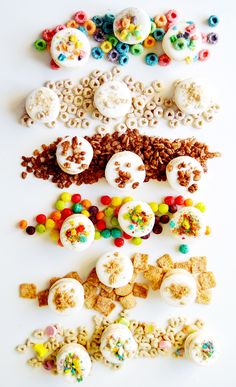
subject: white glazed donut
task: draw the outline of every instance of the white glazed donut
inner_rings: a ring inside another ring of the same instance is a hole
[[[82,137],[75,136],[71,137],[67,136],[61,140],[61,141],[57,146],[56,154],[57,162],[60,168],[65,172],[69,174],[74,175],[80,173],[89,168],[89,166],[93,157],[93,148],[87,140]]]
[[[84,289],[82,285],[76,280],[71,278],[64,278],[55,282],[52,286],[49,291],[48,300],[48,305],[50,309],[59,314],[64,315],[70,315],[80,311],[83,306],[84,302]]]
[[[162,43],[163,51],[172,59],[178,61],[183,61],[190,62],[198,58],[198,54],[202,47],[202,39],[201,32],[196,27],[193,22],[179,22],[170,26],[170,27],[164,36]]]
[[[53,59],[56,64],[61,67],[68,68],[76,68],[86,63],[89,57],[90,53],[90,45],[89,41],[87,37],[84,33],[79,30],[75,28],[66,28],[62,30],[57,32],[52,38],[50,51]]]
[[[94,103],[99,112],[106,117],[113,118],[119,118],[125,116],[129,112],[131,105],[132,98],[131,97],[131,93],[129,89],[125,83],[117,80],[114,80],[103,83],[100,87],[96,89],[94,96]]]
[[[174,306],[185,306],[194,302],[196,298],[197,294],[197,286],[195,278],[187,270],[181,269],[173,269],[166,274],[161,284],[160,290],[160,294],[164,301]]]
[[[91,245],[94,240],[95,231],[94,226],[90,219],[86,216],[82,214],[74,214],[65,219],[62,225],[60,232],[60,239],[63,246],[77,251],[82,251],[86,249]]]
[[[171,160],[168,164],[166,168],[166,172],[167,180],[171,187],[176,191],[183,194],[187,194],[196,192],[201,184],[203,183],[204,179],[204,172],[202,167],[200,163],[194,158],[187,156],[180,156]]]
[[[117,188],[122,190],[135,189],[140,187],[144,181],[146,176],[145,167],[142,160],[140,156],[133,152],[127,151],[123,151],[114,154],[108,162],[106,166],[105,172],[105,176],[107,181],[112,187]]]
[[[205,234],[206,229],[206,225],[204,220],[203,215],[197,208],[193,207],[184,207],[176,212],[172,218],[169,224],[170,229],[173,236],[174,236],[179,240],[183,242],[189,242],[197,240]]]
[[[150,32],[151,28],[151,24],[150,19],[147,13],[143,9],[132,7],[123,10],[117,15],[114,21],[113,27],[115,36],[122,42],[128,44],[136,44],[141,42],[146,39]]]
[[[54,121],[58,116],[60,108],[60,102],[58,97],[56,93],[52,90],[46,87],[41,87],[34,90],[28,95],[26,99],[25,106],[27,112],[31,119],[39,122],[46,123]]]
[[[119,211],[118,219],[120,226],[124,232],[133,237],[140,237],[144,236],[148,234],[152,231],[155,221],[155,217],[154,213],[151,208],[147,203],[140,201],[131,201],[122,205]]]
[[[105,359],[109,362],[113,364],[123,364],[126,360],[134,357],[137,351],[137,344],[133,337],[131,331],[124,325],[119,323],[115,323],[108,326],[104,331],[101,338],[101,342],[100,349]]]
[[[114,251],[114,252],[103,254],[98,260],[96,266],[96,272],[100,282],[109,287],[118,288],[127,285],[130,281],[132,277],[133,273],[133,265],[131,261],[127,256],[122,253]]]
[[[62,346],[58,353],[56,358],[56,362],[57,370],[58,374],[63,375],[70,379],[71,381],[80,382],[82,381],[90,374],[92,366],[91,360],[89,355],[85,348],[81,345],[76,343],[71,343]]]
[[[190,78],[180,81],[175,85],[174,96],[174,100],[179,109],[183,112],[187,114],[194,114],[192,115],[200,114],[209,109],[211,105],[212,101],[208,90],[206,86],[202,82],[198,80],[194,80],[193,78]]]
[[[218,353],[217,350],[215,340],[212,335],[207,333],[203,331],[198,331],[193,333],[188,336],[185,342],[185,354],[188,359],[199,365],[205,366],[214,363],[217,358]]]

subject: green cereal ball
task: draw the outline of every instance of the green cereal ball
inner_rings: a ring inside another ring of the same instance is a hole
[[[42,224],[37,224],[35,228],[36,232],[40,234],[44,233],[46,231],[46,227]]]
[[[113,238],[117,238],[121,237],[122,233],[122,231],[121,230],[117,228],[113,228],[111,231],[111,235]]]
[[[107,239],[111,237],[111,233],[109,229],[105,229],[101,231],[101,234],[103,238]]]
[[[114,211],[114,209],[110,207],[107,207],[104,212],[107,217],[111,217],[113,215]]]
[[[55,207],[58,211],[62,211],[66,206],[65,202],[62,200],[58,200],[55,205]]]
[[[138,237],[134,237],[131,241],[133,244],[137,246],[141,244],[142,242],[142,238]]]
[[[132,45],[130,48],[130,51],[132,55],[138,56],[142,54],[144,50],[143,45],[141,44],[134,44],[136,45]]]
[[[117,226],[119,225],[118,218],[114,216],[114,217],[111,218],[111,222],[112,226],[116,227]]]

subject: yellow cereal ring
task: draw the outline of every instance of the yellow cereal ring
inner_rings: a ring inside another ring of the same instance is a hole
[[[154,22],[156,23],[157,27],[162,28],[160,27],[165,27],[167,24],[167,19],[165,15],[159,15],[154,18]]]
[[[101,44],[100,48],[101,46],[101,48],[104,53],[108,53],[112,48],[112,44],[108,41],[105,41]]]

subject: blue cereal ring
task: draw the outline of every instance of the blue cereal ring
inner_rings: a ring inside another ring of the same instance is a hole
[[[156,41],[162,41],[165,34],[165,33],[164,29],[160,28],[158,28],[153,32],[153,36]]]
[[[208,19],[208,25],[211,27],[216,27],[219,23],[219,18],[217,16],[213,15],[211,15]]]
[[[94,47],[93,49],[92,47],[91,53],[93,58],[98,59],[102,59],[104,55],[104,53],[100,47]]]
[[[88,35],[87,29],[85,27],[81,26],[79,26],[78,29],[79,30],[85,34],[86,35]]]
[[[154,66],[154,65],[158,64],[158,56],[154,53],[150,53],[145,56],[145,60],[146,64],[150,66]]]
[[[111,14],[105,14],[104,19],[105,21],[113,23],[115,19],[115,15]]]
[[[117,42],[116,49],[120,54],[127,54],[129,51],[129,45],[125,43],[121,42],[119,42],[118,44]]]
[[[101,27],[104,21],[104,20],[102,16],[96,16],[98,15],[94,16],[93,16],[92,20],[95,24],[97,27]]]
[[[111,22],[105,21],[102,26],[101,29],[102,27],[103,32],[105,32],[107,34],[112,34],[113,32],[113,22]]]
[[[127,55],[121,54],[123,55],[120,55],[118,59],[118,63],[122,66],[127,64],[129,60],[129,56]]]

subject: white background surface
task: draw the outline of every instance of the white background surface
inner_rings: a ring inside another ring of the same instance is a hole
[[[173,64],[167,68],[145,66],[140,58],[130,58],[130,64],[123,69],[126,74],[131,74],[146,82],[156,79],[168,82],[187,76],[202,75],[209,79],[215,88],[218,99],[222,106],[222,111],[215,121],[200,131],[192,128],[169,129],[164,122],[155,130],[155,134],[163,136],[180,137],[194,136],[210,144],[212,150],[222,151],[222,159],[210,161],[206,187],[199,198],[207,204],[209,221],[213,231],[212,235],[191,248],[191,255],[208,255],[209,269],[214,271],[218,285],[213,295],[213,303],[209,306],[194,305],[186,309],[176,309],[165,305],[152,293],[147,301],[138,300],[138,305],[131,315],[142,320],[155,321],[160,325],[165,324],[167,318],[181,314],[194,319],[200,317],[206,321],[206,326],[219,338],[220,358],[216,365],[209,368],[200,368],[184,360],[157,358],[153,360],[133,360],[116,374],[96,362],[91,377],[83,384],[88,387],[98,385],[115,387],[132,384],[139,387],[144,385],[169,387],[174,386],[222,386],[233,387],[236,383],[233,359],[235,342],[235,219],[233,215],[235,200],[233,193],[235,175],[233,171],[235,147],[235,110],[233,106],[235,95],[234,73],[235,63],[235,40],[232,29],[236,10],[234,1],[189,0],[175,1],[128,1],[110,2],[107,9],[104,1],[68,1],[56,0],[44,1],[6,1],[1,23],[2,31],[1,47],[6,46],[1,52],[1,153],[1,250],[1,325],[1,362],[2,368],[1,385],[5,387],[19,387],[66,386],[63,378],[52,376],[45,371],[28,367],[25,363],[27,357],[14,352],[15,346],[20,343],[36,328],[43,327],[60,319],[46,308],[39,309],[34,302],[18,298],[18,283],[35,281],[42,290],[48,278],[61,275],[72,270],[78,270],[86,276],[99,254],[112,248],[111,240],[96,242],[92,248],[80,255],[74,254],[51,243],[48,238],[27,236],[15,227],[18,220],[24,218],[31,220],[34,215],[41,212],[49,212],[60,191],[51,183],[30,176],[26,181],[21,180],[20,157],[31,153],[37,147],[71,131],[61,126],[53,130],[42,126],[23,128],[18,121],[22,108],[22,102],[27,93],[49,79],[78,78],[94,68],[108,69],[112,66],[103,60],[97,61],[91,59],[86,68],[70,73],[62,70],[53,71],[48,67],[49,57],[44,53],[40,54],[32,48],[32,42],[37,38],[41,30],[65,22],[76,10],[84,8],[91,16],[108,12],[115,13],[128,5],[144,6],[150,16],[175,7],[180,13],[182,19],[193,19],[204,30],[209,30],[204,22],[210,14],[217,14],[220,19],[219,31],[220,41],[216,47],[212,47],[210,61],[189,66],[182,64]],[[175,251],[176,243],[163,233],[142,243],[140,251],[149,252],[151,261],[166,252],[172,253],[176,260],[185,258]],[[147,183],[136,197],[154,201],[172,192],[166,184]],[[102,193],[115,194],[104,181],[92,186],[71,187],[71,192],[80,192],[83,196],[94,200]],[[85,309],[77,319],[65,318],[60,322],[69,327],[78,324],[91,324],[91,313]],[[127,243],[125,248],[127,252],[136,251],[135,247]]]

